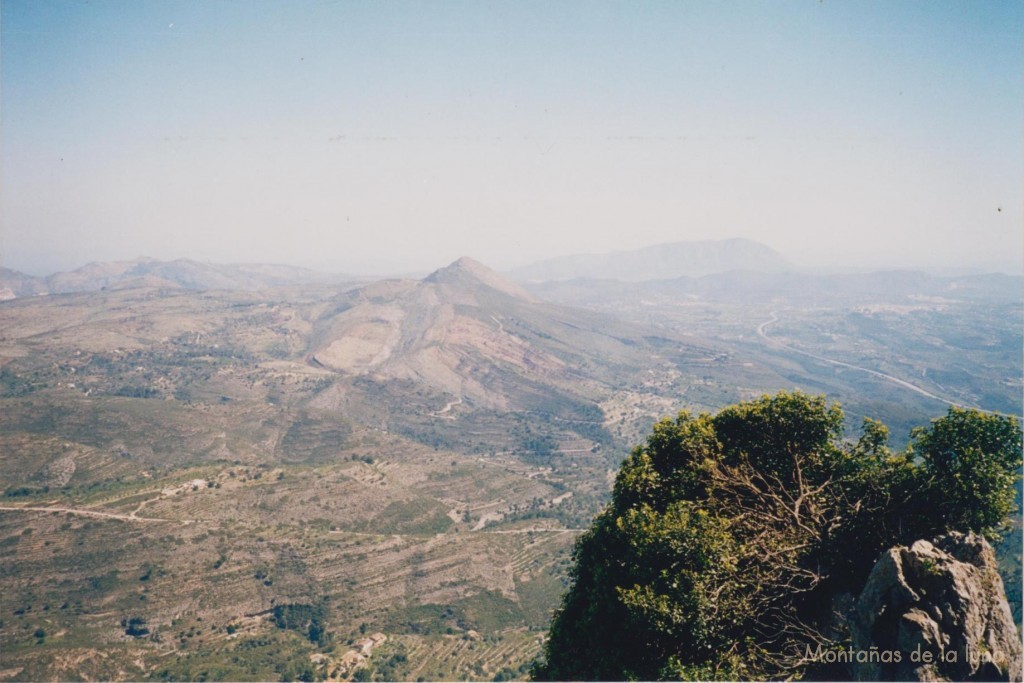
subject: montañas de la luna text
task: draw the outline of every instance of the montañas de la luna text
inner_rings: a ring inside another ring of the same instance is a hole
[[[912,662],[926,664],[937,662],[950,663],[958,663],[959,653],[955,650],[935,652],[922,649],[920,645],[913,651],[906,653],[899,650],[883,649],[873,646],[866,650],[849,647],[845,649],[826,649],[819,643],[813,651],[810,645],[806,645],[805,658],[810,661],[828,663],[880,663],[884,664],[899,663],[906,657]],[[988,652],[977,652],[969,648],[965,655],[965,659],[975,664],[992,659]]]

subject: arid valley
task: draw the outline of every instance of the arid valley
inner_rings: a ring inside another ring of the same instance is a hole
[[[825,394],[843,403],[851,437],[865,415],[888,421],[896,444],[952,403],[1020,415],[1021,281],[1007,276],[941,277],[903,271],[829,277],[737,271],[645,282],[585,279],[516,282],[471,259],[461,259],[421,279],[346,281],[302,272],[180,262],[99,263],[49,282],[5,272],[8,300],[0,303],[0,543],[5,550],[0,628],[5,679],[473,679],[522,678],[541,647],[549,618],[566,586],[571,544],[606,502],[617,465],[657,419],[684,409],[698,412],[783,389]],[[1019,586],[1020,544],[1002,553],[1008,586]]]

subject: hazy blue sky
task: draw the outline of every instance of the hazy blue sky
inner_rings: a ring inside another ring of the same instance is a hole
[[[2,265],[37,272],[138,255],[223,261],[270,261],[356,272],[432,269],[466,253],[500,269],[559,254],[635,248],[666,241],[740,236],[764,241],[800,263],[1020,267],[1024,252],[1024,140],[1022,2],[996,1],[526,2],[189,1],[2,0],[2,174],[0,253]]]

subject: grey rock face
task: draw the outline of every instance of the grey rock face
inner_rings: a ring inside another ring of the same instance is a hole
[[[850,624],[854,650],[862,652],[890,653],[887,657],[863,656],[851,666],[856,680],[888,680],[1021,681],[1022,649],[1020,637],[1013,620],[991,546],[980,535],[952,533],[930,541],[919,540],[909,547],[893,547],[881,555],[856,603]]]

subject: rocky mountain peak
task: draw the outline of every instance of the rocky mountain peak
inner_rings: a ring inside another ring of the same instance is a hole
[[[469,257],[464,256],[446,266],[435,271],[425,278],[424,282],[430,283],[452,285],[473,288],[485,286],[521,300],[530,301],[538,301],[535,297],[518,285],[505,278],[483,264]]]

